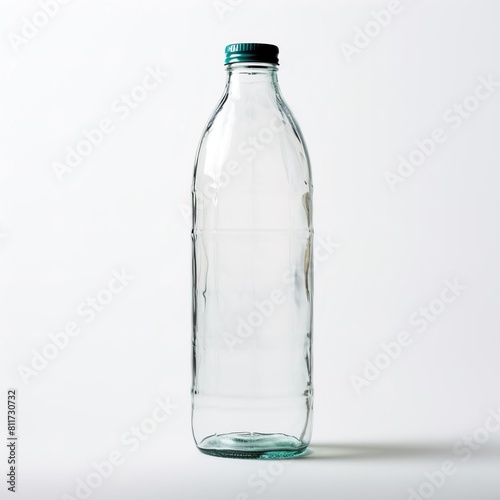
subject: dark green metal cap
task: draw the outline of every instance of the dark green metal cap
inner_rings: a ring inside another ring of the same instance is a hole
[[[269,44],[255,43],[239,43],[235,44],[226,45],[225,52],[226,56],[225,61],[225,65],[233,63],[239,63],[256,62],[278,64],[278,58],[279,50],[277,46]]]

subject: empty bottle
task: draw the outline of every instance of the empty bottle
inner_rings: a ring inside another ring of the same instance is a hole
[[[253,458],[285,458],[302,454],[310,442],[313,401],[311,370],[313,275],[312,248],[313,242],[311,173],[307,149],[296,121],[283,99],[278,84],[278,47],[266,44],[241,43],[227,46],[225,64],[228,77],[224,93],[205,129],[196,156],[192,193],[193,209],[193,336],[192,429],[196,444],[203,453],[226,457]]]

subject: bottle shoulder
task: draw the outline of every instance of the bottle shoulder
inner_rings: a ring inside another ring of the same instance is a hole
[[[282,174],[290,179],[300,177],[307,185],[311,185],[311,170],[309,156],[302,132],[297,121],[288,106],[279,94],[271,96],[267,95],[244,99],[233,98],[227,91],[220,100],[205,128],[197,152],[195,164],[195,176],[204,174],[210,177],[215,177],[225,168],[236,165],[254,169],[265,168],[275,171],[281,170]]]

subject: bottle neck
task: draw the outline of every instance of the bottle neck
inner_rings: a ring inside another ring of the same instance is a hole
[[[276,94],[280,92],[279,89],[277,74],[278,68],[277,64],[261,63],[234,63],[226,66],[227,76],[226,85],[228,94],[232,97],[238,98],[258,93]]]

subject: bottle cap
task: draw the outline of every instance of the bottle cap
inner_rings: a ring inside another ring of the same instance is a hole
[[[279,49],[276,45],[259,43],[238,43],[234,44],[226,45],[225,52],[226,56],[224,64],[255,62],[278,64],[278,59]]]

